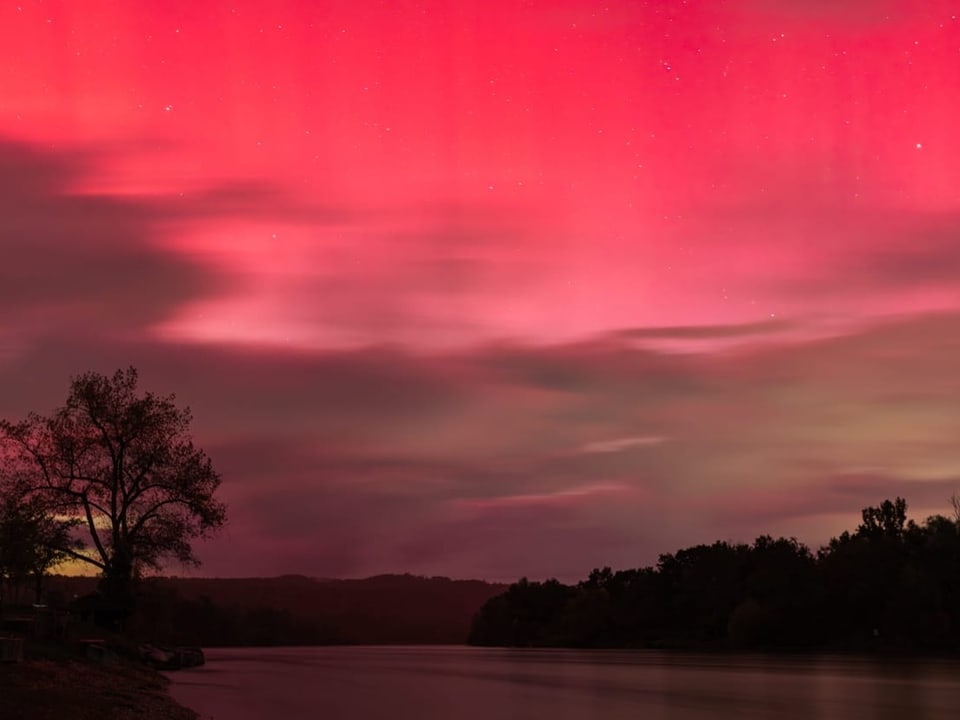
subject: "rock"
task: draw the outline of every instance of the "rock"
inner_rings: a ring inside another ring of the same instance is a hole
[[[142,661],[156,669],[165,670],[172,670],[184,668],[197,667],[205,664],[205,657],[201,648],[197,647],[178,647],[172,648],[143,644],[138,647],[139,656]]]
[[[198,667],[205,664],[205,657],[201,648],[197,647],[182,647],[174,649],[182,668]]]
[[[156,669],[165,670],[179,669],[181,667],[175,653],[167,649],[147,644],[139,645],[138,652],[141,661]]]

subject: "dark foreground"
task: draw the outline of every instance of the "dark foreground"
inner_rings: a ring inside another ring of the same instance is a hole
[[[167,679],[155,671],[119,660],[107,666],[76,659],[46,659],[0,665],[0,719],[12,720],[196,720],[194,713],[176,704],[166,693]]]
[[[481,720],[493,718],[571,720],[597,717],[606,720],[677,720],[773,718],[784,719],[929,720],[954,719],[960,704],[960,664],[939,661],[885,662],[856,658],[697,655],[648,652],[484,649],[456,647],[347,647],[327,648],[210,650],[206,667],[175,673],[170,691],[175,699],[213,720],[251,720],[269,717],[297,720],[303,718],[393,720],[435,717]]]

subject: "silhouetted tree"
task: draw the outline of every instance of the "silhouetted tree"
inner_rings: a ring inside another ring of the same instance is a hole
[[[810,646],[818,632],[813,621],[819,596],[815,561],[809,549],[795,539],[776,538],[766,535],[757,538],[748,554],[743,599],[731,615],[727,630],[731,644],[739,649],[796,648]]]
[[[48,570],[69,557],[64,548],[77,548],[78,544],[72,537],[73,521],[57,518],[48,513],[38,501],[20,501],[12,495],[4,494],[0,499],[0,582],[19,585],[31,577],[34,584],[35,602],[41,601],[43,579]]]
[[[878,506],[865,508],[862,512],[862,522],[854,534],[844,533],[830,542],[820,553],[818,564],[829,606],[824,620],[828,635],[840,648],[869,649],[889,646],[899,620],[894,600],[898,592],[909,558],[908,535],[916,530],[916,525],[906,522],[907,503],[901,497],[894,501],[886,500]]]
[[[865,508],[862,512],[862,523],[857,530],[858,534],[870,537],[884,536],[898,538],[902,536],[906,519],[907,504],[903,498],[897,497],[895,501],[885,500],[880,506]]]
[[[83,552],[64,544],[59,550],[102,571],[102,590],[112,601],[126,605],[131,601],[131,583],[139,566],[158,567],[166,557],[189,563],[196,562],[190,542],[220,528],[225,521],[225,506],[213,496],[221,481],[204,452],[194,447],[188,433],[191,416],[189,409],[176,407],[173,395],[163,397],[137,391],[138,374],[133,367],[109,377],[90,372],[72,379],[66,404],[47,417],[32,413],[19,423],[0,422],[0,440],[4,455],[3,478],[10,489],[24,501],[37,502],[55,514],[80,521],[90,542]]]
[[[661,556],[657,567],[664,580],[670,599],[667,621],[674,644],[693,647],[718,647],[726,644],[729,615],[744,597],[744,585],[749,559],[749,546],[717,542],[710,546],[702,545]]]
[[[635,647],[774,650],[789,649],[872,650],[958,652],[960,643],[960,522],[937,514],[920,525],[906,518],[907,501],[897,498],[862,510],[862,522],[854,533],[846,532],[833,539],[815,555],[796,539],[758,537],[752,546],[717,542],[662,555],[655,567],[613,572],[609,567],[593,570],[587,579],[564,593],[549,593],[551,602],[544,602],[545,587],[523,580],[498,597],[491,598],[475,617],[470,642],[500,645],[545,644],[591,647]]]
[[[526,578],[522,578],[504,593],[485,604],[473,625],[470,636],[470,643],[481,645],[504,645],[524,647],[549,646],[561,645],[561,634],[558,623],[569,599],[573,596],[575,590],[552,579],[542,582],[529,582]]]

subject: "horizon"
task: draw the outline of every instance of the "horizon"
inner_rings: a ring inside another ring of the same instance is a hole
[[[410,578],[424,580],[444,580],[454,582],[478,582],[494,585],[511,585],[522,579],[537,583],[555,579],[564,584],[573,585],[587,579],[587,573],[580,577],[533,576],[525,574],[511,578],[491,578],[451,575],[425,575],[401,570],[384,572],[372,575],[332,577],[328,576],[315,576],[298,573],[288,573],[272,575],[248,575],[215,576],[206,574],[201,567],[192,572],[187,568],[180,567],[179,572],[171,572],[168,568],[145,575],[144,579],[194,580],[267,580],[300,579],[316,582],[360,582],[384,578]],[[693,548],[721,544],[731,547],[752,546],[763,537],[795,541],[815,556],[839,537],[839,533],[821,543],[811,544],[792,536],[770,534],[756,537],[749,540],[738,540],[726,538],[661,552],[654,561],[619,567],[600,565],[591,568],[590,572],[607,568],[615,572],[658,567],[661,557]],[[48,577],[99,579],[100,575],[89,569],[89,565],[68,561],[49,570]],[[920,522],[910,516],[908,503],[907,521],[921,526],[934,516],[949,517],[941,512],[920,518]],[[852,527],[844,531],[853,534],[857,528]]]
[[[597,5],[589,0],[420,2],[386,7],[296,0],[127,5],[25,0],[0,7],[0,201],[4,262],[0,268],[0,417],[13,420],[63,404],[71,375],[136,366],[142,389],[175,396],[193,411],[192,435],[224,478],[218,495],[230,509],[225,531],[196,547],[204,572],[223,577],[293,574],[360,577],[402,572],[431,576],[582,578],[594,567],[637,567],[665,552],[722,538],[795,537],[812,548],[855,523],[859,509],[897,495],[908,499],[912,518],[949,513],[949,497],[960,488],[960,340],[960,134],[960,13],[950,0],[818,3],[781,0]]]

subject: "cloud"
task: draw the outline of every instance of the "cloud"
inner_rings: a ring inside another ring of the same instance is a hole
[[[929,478],[890,474],[879,469],[872,472],[844,472],[828,477],[815,476],[800,484],[780,488],[771,486],[754,488],[746,492],[712,493],[704,497],[690,499],[691,510],[704,515],[707,522],[720,537],[749,541],[752,537],[743,532],[743,528],[753,528],[753,534],[798,535],[815,549],[842,531],[854,531],[860,522],[860,511],[869,506],[878,506],[883,500],[903,497],[908,500],[908,517],[919,523],[931,515],[951,515],[950,496],[960,489],[960,476]]]
[[[457,345],[498,332],[485,317],[491,301],[515,295],[519,286],[533,287],[547,262],[530,249],[536,245],[529,215],[516,208],[464,204],[424,204],[398,208],[369,208],[346,204],[339,208],[320,208],[312,218],[309,207],[289,210],[279,203],[276,215],[268,219],[249,212],[237,228],[209,227],[204,234],[184,240],[178,248],[229,274],[237,281],[234,293],[188,307],[160,328],[162,336],[177,342],[226,342],[248,345],[267,344],[315,348],[396,342],[417,345]]]
[[[98,190],[97,166],[117,148],[98,147],[52,150],[8,140],[0,142],[0,210],[5,220],[0,235],[5,260],[0,267],[0,299],[6,311],[0,321],[0,357],[21,351],[24,345],[48,335],[78,334],[145,336],[156,332],[169,341],[233,342],[251,344],[320,346],[410,340],[431,336],[456,341],[476,335],[484,298],[491,292],[507,292],[531,272],[537,260],[504,251],[529,245],[529,216],[516,208],[437,203],[403,208],[369,207],[351,203],[319,204],[300,200],[291,190],[262,181],[239,180],[184,189],[175,193],[134,194],[124,189]]]
[[[660,436],[637,436],[609,440],[589,442],[582,447],[582,452],[587,453],[613,453],[620,452],[629,448],[659,445],[667,441],[667,438]]]
[[[621,566],[631,565],[633,538],[617,528],[583,520],[581,510],[564,504],[538,505],[513,504],[508,506],[492,507],[464,515],[439,517],[435,523],[420,527],[408,535],[400,536],[392,561],[403,567],[418,567],[423,574],[459,575],[451,570],[460,567],[475,568],[473,575],[493,580],[514,581],[522,576],[537,578],[556,577],[569,583],[584,578],[582,569],[620,561]]]
[[[298,200],[291,190],[262,180],[247,179],[229,181],[168,195],[155,196],[155,202],[162,204],[168,217],[192,220],[232,218],[240,217],[251,221],[264,220],[283,223],[292,222],[315,225],[348,227],[372,216],[376,218],[384,213],[371,208],[362,209],[341,204],[325,204]]]
[[[222,279],[190,262],[160,249],[156,244],[163,211],[149,202],[132,198],[77,194],[74,188],[87,171],[89,158],[80,152],[48,152],[27,145],[0,141],[0,212],[4,219],[0,232],[4,256],[0,268],[0,298],[5,310],[0,329],[17,329],[20,333],[39,334],[54,332],[122,332],[142,327],[165,317],[189,300],[218,292]]]
[[[960,268],[960,253],[956,239],[960,226],[960,216],[953,210],[899,207],[882,193],[856,188],[856,182],[846,177],[818,184],[800,170],[797,178],[786,182],[772,176],[762,199],[736,197],[713,207],[690,208],[690,213],[700,215],[703,227],[718,226],[726,228],[721,242],[708,231],[692,230],[686,240],[697,245],[698,253],[726,270],[727,284],[737,296],[753,298],[757,306],[777,309],[776,317],[754,322],[705,326],[630,329],[626,333],[640,341],[700,341],[768,340],[781,335],[803,334],[822,321],[842,317],[854,319],[898,311],[920,312],[955,306],[960,299],[960,288],[956,281]],[[848,199],[861,191],[870,198],[856,203]],[[773,174],[773,169],[757,169],[755,174]]]
[[[862,281],[884,287],[928,287],[932,285],[947,285],[956,288],[960,270],[960,249],[956,240],[960,234],[960,215],[950,216],[939,214],[917,216],[911,223],[895,223],[892,217],[886,226],[896,228],[879,234],[876,245],[862,257],[852,258],[839,272],[854,280],[859,276]]]
[[[524,506],[531,507],[538,507],[556,505],[575,505],[600,495],[617,494],[629,489],[623,483],[601,482],[559,489],[548,493],[506,495],[497,497],[463,498],[456,501],[455,507],[462,510],[475,511]]]
[[[37,337],[61,334],[146,334],[205,303],[230,302],[255,293],[257,278],[232,265],[230,257],[243,257],[244,233],[257,233],[264,223],[316,234],[336,228],[348,233],[397,221],[399,211],[344,204],[323,204],[301,201],[289,189],[263,181],[241,180],[185,188],[182,192],[135,194],[123,188],[100,190],[98,169],[118,148],[99,146],[53,149],[0,138],[0,211],[5,219],[0,233],[4,256],[0,269],[0,299],[6,311],[0,321],[0,356]],[[485,237],[466,238],[464,226],[454,224],[455,211],[438,206],[433,216],[438,225],[428,246],[458,247],[467,254],[404,259],[402,272],[364,262],[353,272],[337,258],[301,258],[295,275],[283,283],[288,293],[280,311],[308,323],[387,327],[416,310],[405,311],[406,303],[432,284],[434,290],[422,299],[454,293],[457,285],[488,281],[490,276],[470,255],[489,236],[499,242],[507,225],[491,222],[473,231]],[[197,240],[197,233],[212,235],[226,252],[219,254]],[[316,265],[337,270],[304,278],[302,269]],[[282,245],[275,242],[264,247],[266,260],[277,255]]]
[[[959,316],[945,314],[897,318],[829,338],[780,341],[730,352],[677,357],[638,347],[622,336],[554,346],[496,345],[454,352],[415,353],[396,347],[278,353],[261,349],[169,344],[121,338],[52,337],[0,362],[0,416],[17,417],[31,409],[47,411],[64,400],[68,375],[88,369],[106,372],[130,363],[140,368],[144,388],[175,393],[194,410],[196,438],[221,471],[232,523],[227,535],[199,548],[211,574],[264,574],[296,571],[325,576],[400,571],[510,579],[520,575],[582,577],[595,565],[635,566],[691,543],[724,539],[749,541],[762,532],[790,534],[815,545],[857,524],[861,507],[900,494],[921,514],[944,510],[960,468],[955,429],[960,423]]]
[[[679,339],[706,340],[751,337],[782,334],[797,329],[798,323],[793,320],[770,320],[731,324],[699,325],[632,328],[615,333],[621,337],[633,339]]]

